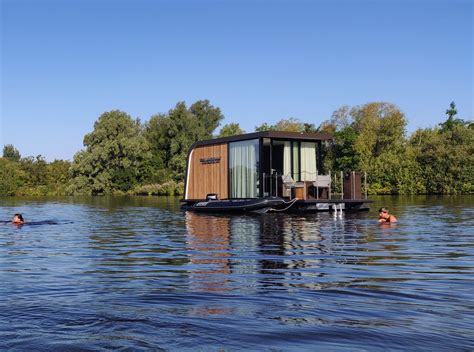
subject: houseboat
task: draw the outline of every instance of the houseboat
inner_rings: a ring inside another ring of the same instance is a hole
[[[188,154],[187,161],[184,198],[182,200],[182,209],[188,210],[214,212],[245,211],[269,212],[288,211],[329,211],[368,210],[367,204],[371,202],[362,193],[365,177],[359,172],[328,172],[323,165],[322,144],[332,140],[331,135],[323,133],[306,133],[271,131],[265,131],[228,137],[199,141],[192,145]]]

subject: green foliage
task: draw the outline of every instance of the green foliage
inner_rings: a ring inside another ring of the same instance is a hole
[[[394,178],[392,182],[394,182],[394,193],[407,195],[408,194],[427,194],[425,180],[422,169],[416,159],[417,155],[417,150],[408,145],[405,150],[396,156],[396,163],[393,172]]]
[[[212,106],[208,100],[201,100],[192,104],[189,110],[190,113],[197,119],[199,127],[203,131],[200,131],[202,139],[208,139],[212,138],[213,131],[217,128],[224,117],[219,108]]]
[[[11,195],[100,194],[183,195],[184,191],[184,178],[187,154],[191,145],[196,141],[211,138],[223,117],[220,109],[211,105],[207,99],[193,103],[189,109],[183,101],[166,113],[154,115],[144,126],[124,112],[115,110],[102,114],[96,122],[93,131],[84,137],[84,149],[76,154],[73,163],[59,159],[49,163],[41,156],[21,158],[19,151],[12,145],[3,146],[3,156],[0,160],[0,196]],[[326,170],[357,170],[367,172],[369,194],[474,194],[474,124],[455,118],[457,110],[453,101],[446,113],[448,119],[437,128],[419,129],[407,139],[405,135],[406,121],[404,114],[393,104],[375,102],[351,108],[344,106],[336,110],[328,121],[324,121],[317,129],[312,123],[304,123],[295,118],[283,119],[274,125],[264,124],[256,127],[256,131],[326,132],[333,135],[333,142],[323,143],[323,153]],[[244,133],[236,122],[221,127],[219,137],[230,136]]]
[[[94,131],[84,136],[84,145],[86,149],[81,151],[76,154],[70,169],[72,179],[68,188],[68,194],[104,194],[118,191],[125,192],[131,189],[137,184],[148,177],[148,164],[151,157],[148,144],[142,132],[142,128],[139,120],[134,120],[127,114],[118,110],[114,110],[101,115],[94,126]]]
[[[25,183],[25,187],[46,186],[48,182],[47,165],[46,161],[44,159],[41,155],[37,155],[39,156],[23,158],[20,163],[21,167],[28,176],[28,178]]]
[[[8,144],[4,146],[3,151],[3,158],[7,159],[11,161],[18,162],[21,158],[20,152],[11,144]]]
[[[171,180],[162,184],[149,184],[138,186],[134,189],[133,194],[140,195],[152,195],[163,196],[182,195],[184,192],[184,183],[182,182],[177,183]]]
[[[19,164],[6,158],[0,158],[0,196],[11,196],[16,195],[17,191],[22,187],[26,178],[26,175],[22,169],[21,169]]]
[[[322,123],[318,130],[333,134],[334,140],[332,148],[327,148],[325,155],[326,162],[332,170],[359,170],[367,172],[370,194],[439,194],[470,193],[474,184],[474,130],[461,120],[453,119],[457,112],[453,103],[447,113],[452,122],[443,124],[440,129],[427,129],[415,131],[409,139],[405,138],[406,119],[401,111],[393,104],[381,103],[371,103],[353,108],[343,107],[334,112],[331,119]]]
[[[362,171],[373,172],[373,166],[375,162],[375,158],[382,157],[385,161],[390,153],[398,154],[403,150],[406,122],[404,115],[397,107],[392,104],[384,103],[370,103],[363,106],[354,107],[350,113],[353,119],[352,125],[357,133],[357,137],[354,142],[354,147],[356,154],[359,158],[359,166]]]
[[[222,127],[218,136],[219,137],[225,137],[238,135],[246,133],[239,127],[241,126],[237,123],[229,123],[231,124],[227,124]]]
[[[66,194],[66,188],[70,180],[69,171],[71,164],[69,161],[61,160],[55,160],[46,166],[47,176],[47,183],[49,187],[50,193],[52,192],[56,194]]]
[[[457,114],[457,111],[454,100],[450,104],[450,108],[446,110],[446,115],[448,115],[448,119],[453,119],[456,114]]]
[[[303,132],[308,133],[313,133],[318,132],[318,130],[315,126],[314,124],[310,123],[303,123]]]
[[[457,113],[457,109],[456,108],[455,103],[454,101],[450,103],[450,108],[446,111],[446,115],[448,116],[447,120],[443,123],[439,124],[440,128],[440,132],[446,132],[451,131],[456,127],[458,127],[464,125],[465,123],[463,120],[454,118],[454,117]]]
[[[342,129],[337,131],[333,133],[334,142],[332,151],[333,155],[333,168],[337,170],[341,170],[345,171],[350,170],[359,170],[359,156],[356,152],[354,148],[356,140],[358,136],[354,128],[350,126],[347,126]]]
[[[256,132],[275,131],[275,127],[266,123],[264,123],[259,126],[256,126],[255,129]]]
[[[200,121],[188,110],[184,103],[178,103],[174,110],[170,110],[168,117],[168,123],[166,144],[162,145],[162,148],[168,151],[168,157],[165,162],[165,166],[172,170],[174,175],[174,180],[180,180],[184,179],[186,164],[186,158],[191,145],[195,142],[201,139],[205,139],[208,134],[206,130],[200,125]]]
[[[154,169],[146,182],[161,184],[172,180],[172,173],[170,170],[166,169]]]
[[[171,170],[172,178],[177,181],[183,180],[185,175],[186,163],[187,154],[192,144],[199,140],[208,139],[212,137],[212,133],[224,117],[218,108],[211,105],[208,100],[195,102],[188,110],[184,102],[180,102],[166,114],[160,114],[152,116],[145,127],[145,136],[151,148],[153,167],[155,169],[166,169]]]
[[[65,188],[69,179],[68,171],[70,163],[66,161],[58,160],[48,164],[40,155],[36,157],[28,157],[16,162],[4,158],[0,158],[0,196],[26,195],[31,196],[58,195],[65,194]]]
[[[288,119],[283,119],[277,122],[275,126],[275,131],[300,132],[304,132],[305,128],[304,124],[298,119],[294,118],[290,118]]]
[[[274,125],[269,125],[268,123],[264,123],[259,126],[256,126],[255,129],[256,132],[270,131],[275,131],[298,132],[316,132],[317,130],[314,125],[315,124],[301,122],[300,120],[296,118],[291,117],[287,119],[282,119]]]
[[[428,129],[416,131],[410,139],[410,146],[416,150],[416,160],[420,167],[421,171],[425,178],[426,192],[432,194],[444,194],[467,193],[471,192],[471,187],[474,183],[474,130],[468,128],[463,125],[457,125],[451,130]]]

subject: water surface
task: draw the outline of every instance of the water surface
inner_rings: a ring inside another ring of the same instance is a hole
[[[7,221],[17,212],[23,213],[28,223],[20,227],[0,222],[0,350],[7,350],[270,350],[436,350],[474,350],[474,196],[457,197],[378,197],[370,212],[339,215],[324,213],[298,215],[276,214],[252,215],[205,215],[179,211],[178,199],[153,197],[113,198],[60,198],[40,199],[0,198],[0,221]],[[400,221],[397,225],[378,226],[376,210],[387,205]]]

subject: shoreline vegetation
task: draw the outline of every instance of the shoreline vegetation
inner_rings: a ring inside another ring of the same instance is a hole
[[[47,161],[40,155],[33,157],[23,157],[13,145],[5,145],[0,160],[0,196],[91,195],[149,195],[166,196],[183,194],[187,152],[194,141],[245,133],[236,122],[223,125],[218,135],[213,134],[225,117],[219,108],[212,106],[208,100],[199,100],[189,107],[183,102],[178,102],[175,107],[167,112],[154,115],[145,123],[133,118],[125,112],[116,110],[103,113],[94,124],[93,131],[84,136],[84,149],[76,153],[72,161],[62,160]],[[432,128],[418,129],[408,137],[406,133],[407,120],[396,104],[372,102],[354,107],[343,106],[335,111],[329,119],[316,126],[293,117],[282,119],[275,125],[263,124],[255,127],[255,131],[275,130],[301,132],[327,132],[333,135],[335,141],[326,143],[323,147],[324,162],[327,170],[359,170],[367,173],[368,194],[395,194],[406,195],[429,194],[474,194],[474,123],[458,119],[455,103],[451,103],[446,113],[446,121]]]

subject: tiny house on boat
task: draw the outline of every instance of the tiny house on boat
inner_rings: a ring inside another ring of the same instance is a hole
[[[185,184],[185,192],[181,207],[186,210],[207,211],[282,211],[367,210],[368,198],[362,196],[362,174],[357,172],[332,173],[325,169],[323,164],[322,143],[333,139],[328,133],[307,133],[266,131],[235,136],[199,141],[192,145],[188,154]]]

